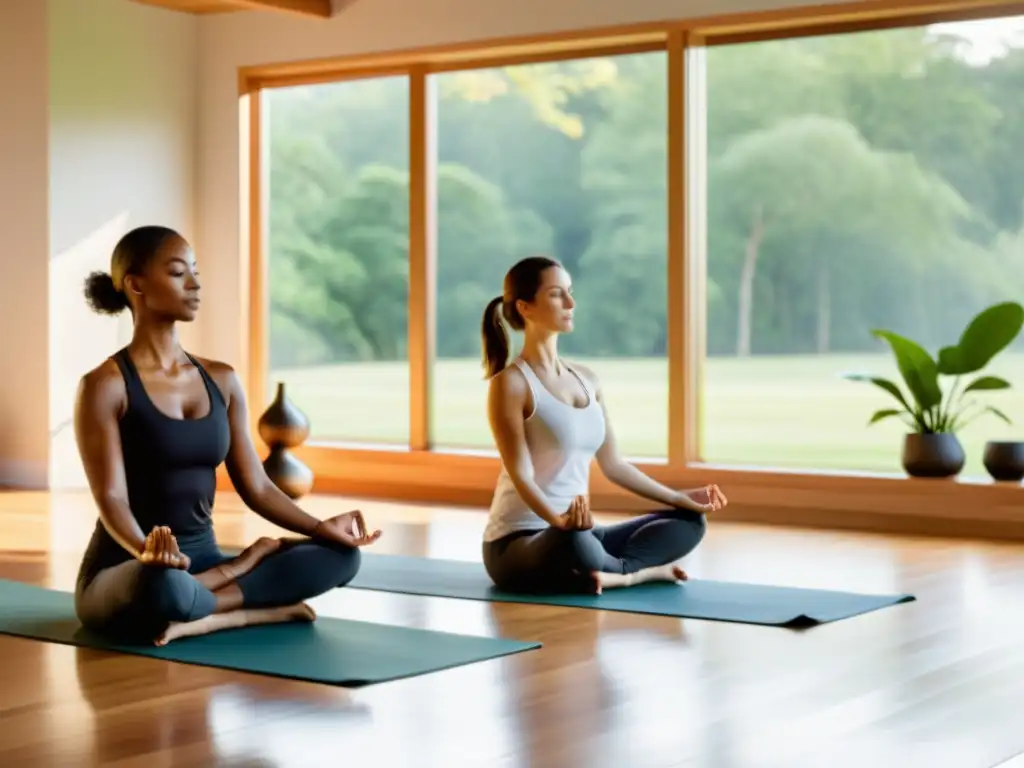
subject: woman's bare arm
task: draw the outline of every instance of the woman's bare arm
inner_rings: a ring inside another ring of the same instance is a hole
[[[231,445],[225,464],[234,488],[246,505],[266,520],[288,531],[308,536],[314,536],[321,521],[305,512],[270,480],[265,471],[250,435],[249,422],[249,413],[242,386],[234,369],[226,363],[207,360],[201,362],[220,389],[227,404]]]
[[[93,498],[97,504],[101,521],[110,535],[135,558],[139,558],[145,547],[146,538],[130,509],[119,428],[119,420],[126,403],[126,390],[123,377],[114,362],[108,360],[80,379],[75,403],[74,426],[77,445]]]
[[[491,379],[488,394],[488,417],[492,433],[502,460],[512,482],[523,501],[539,516],[554,527],[564,527],[564,510],[556,510],[536,483],[534,477],[534,469],[525,437],[524,414],[529,398],[529,387],[522,373],[516,367],[510,367]]]
[[[625,459],[619,451],[609,413],[603,395],[600,383],[595,374],[587,367],[573,363],[574,368],[589,381],[605,416],[606,430],[605,440],[595,457],[601,471],[613,483],[637,495],[663,505],[704,513],[712,510],[712,505],[699,504],[691,499],[687,493],[669,488],[651,478]]]

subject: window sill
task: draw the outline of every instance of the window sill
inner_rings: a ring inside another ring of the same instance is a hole
[[[636,464],[660,482],[675,488],[695,487],[712,481],[722,486],[731,504],[716,519],[775,525],[789,525],[874,532],[1024,540],[1024,484],[998,483],[986,478],[925,479],[866,473],[824,471],[820,472],[698,464],[679,470],[663,464]],[[429,452],[315,445],[298,448],[294,454],[315,472],[315,493],[479,507],[488,506],[500,465],[495,454],[484,451]],[[591,486],[593,507],[607,511],[640,512],[652,505],[608,482],[595,466]],[[222,471],[219,486],[227,491],[232,486]]]

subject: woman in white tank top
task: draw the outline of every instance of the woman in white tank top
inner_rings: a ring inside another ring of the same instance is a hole
[[[574,303],[569,275],[556,260],[533,256],[517,263],[505,276],[503,294],[490,302],[484,312],[482,327],[485,365],[489,379],[488,418],[502,461],[483,542],[483,563],[496,586],[507,591],[596,591],[654,580],[677,581],[687,576],[675,562],[698,546],[706,530],[705,513],[721,508],[728,502],[716,485],[690,491],[674,491],[652,480],[619,456],[596,375],[584,366],[567,364],[557,353],[557,336],[572,330]],[[593,459],[611,481],[664,508],[613,526],[595,526],[588,506],[589,470]],[[509,340],[503,322],[524,333],[523,353],[509,365]]]

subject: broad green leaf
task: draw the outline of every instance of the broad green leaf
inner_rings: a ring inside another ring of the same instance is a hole
[[[938,354],[937,361],[938,369],[941,374],[952,375],[957,375],[972,372],[964,369],[968,367],[964,360],[963,355],[959,347],[954,345],[941,348]]]
[[[851,381],[866,382],[872,383],[884,390],[893,396],[908,412],[913,413],[913,410],[896,384],[886,379],[868,374],[852,373],[848,374],[844,374],[843,378]]]
[[[976,372],[985,366],[1017,337],[1024,325],[1024,307],[1016,302],[1004,302],[992,306],[982,311],[968,324],[956,346],[944,348],[939,355],[939,372],[949,375],[957,375]]]
[[[937,365],[928,352],[915,342],[890,331],[877,329],[872,332],[877,338],[887,341],[896,359],[898,367],[912,395],[922,410],[926,411],[941,403],[942,393],[938,383],[938,370]]]
[[[1009,389],[1011,385],[1007,380],[994,376],[982,376],[968,384],[963,391],[963,395],[970,391],[981,390],[996,390]]]
[[[875,412],[867,424],[872,425],[884,419],[904,413],[904,411],[893,409],[883,409]]]

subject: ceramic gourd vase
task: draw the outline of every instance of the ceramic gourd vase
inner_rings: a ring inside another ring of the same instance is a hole
[[[270,450],[262,466],[273,483],[291,499],[298,499],[312,491],[314,477],[312,471],[291,453],[291,449],[302,445],[310,434],[310,423],[305,414],[288,398],[284,382],[278,382],[275,398],[261,416],[258,422],[258,434]]]

